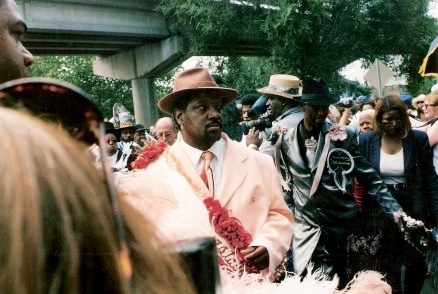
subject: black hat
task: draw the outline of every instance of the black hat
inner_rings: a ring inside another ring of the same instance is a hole
[[[117,129],[115,128],[113,123],[109,122],[104,122],[105,134],[113,134],[115,135],[117,140],[119,140],[120,136],[120,129]]]
[[[103,120],[102,114],[96,105],[82,89],[62,81],[48,78],[23,78],[0,84],[0,105],[15,108],[23,108],[29,111],[33,114],[41,118],[58,122],[78,140],[90,144],[94,144],[97,140],[93,128],[97,129],[99,125]]]
[[[135,132],[139,132],[147,130],[144,125],[140,124],[136,124],[135,127]]]
[[[302,95],[300,100],[301,104],[305,105],[318,106],[327,106],[336,103],[340,98],[331,94],[328,87],[325,82],[321,79],[317,79],[309,77],[302,79],[303,89]]]

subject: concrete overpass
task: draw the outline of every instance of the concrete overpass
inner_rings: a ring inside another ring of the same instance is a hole
[[[171,32],[168,28],[168,20],[154,10],[160,0],[15,0],[29,28],[24,44],[34,55],[79,55],[83,54],[99,56],[93,63],[93,70],[96,75],[131,81],[136,121],[150,126],[159,117],[155,103],[154,78],[170,70],[188,58],[185,42],[190,29],[185,29],[180,32]],[[253,34],[248,38],[243,37],[234,44],[233,51],[238,54],[245,55],[258,55],[264,51],[263,42],[256,39],[257,34]],[[204,55],[224,55],[229,48],[220,47],[216,44],[209,47]]]

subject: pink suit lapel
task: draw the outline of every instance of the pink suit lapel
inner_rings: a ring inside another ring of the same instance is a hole
[[[177,140],[170,148],[170,149],[175,156],[177,160],[181,163],[181,167],[183,168],[185,172],[190,178],[190,180],[194,182],[198,187],[202,187],[205,191],[205,195],[207,195],[210,193],[199,175],[196,171],[195,168],[182,147],[180,143],[180,140]]]
[[[234,145],[238,143],[236,143],[231,141],[227,136],[223,134],[223,136],[226,140],[226,149],[223,166],[222,182],[221,187],[218,198],[223,206],[226,206],[231,197],[232,197],[238,188],[240,187],[248,172],[248,167],[247,154],[238,149],[242,146]]]

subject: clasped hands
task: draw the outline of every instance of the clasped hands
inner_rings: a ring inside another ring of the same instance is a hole
[[[260,246],[250,246],[245,249],[241,250],[240,253],[243,259],[244,260],[254,265],[258,270],[262,270],[268,267],[269,265],[269,253],[266,247]]]

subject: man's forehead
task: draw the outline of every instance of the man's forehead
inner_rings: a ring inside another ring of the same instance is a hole
[[[191,96],[190,102],[207,102],[216,104],[221,105],[223,104],[223,98],[211,93],[205,92],[206,93],[202,92],[201,93],[197,93],[196,95]]]
[[[316,105],[306,104],[303,106],[307,106],[308,109],[329,109],[329,105]]]

